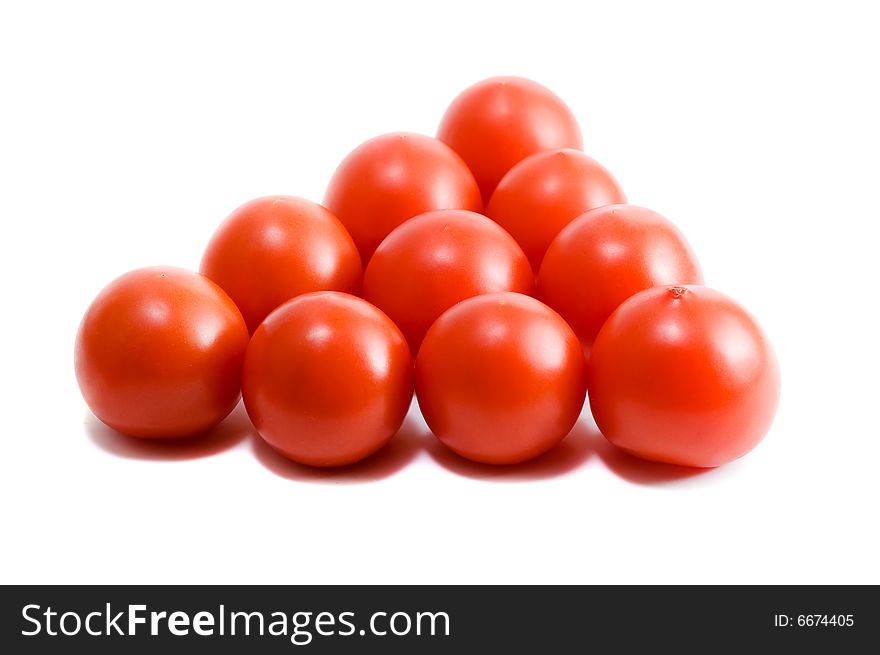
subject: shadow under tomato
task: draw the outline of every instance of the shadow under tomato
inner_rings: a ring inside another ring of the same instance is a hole
[[[313,467],[296,463],[286,458],[265,443],[255,430],[251,430],[251,444],[253,453],[258,461],[269,471],[285,479],[301,482],[336,484],[355,484],[376,481],[387,478],[398,472],[411,462],[422,448],[422,444],[428,432],[413,416],[408,416],[398,431],[385,447],[362,461],[347,465],[335,467]]]
[[[165,461],[183,461],[212,456],[229,449],[243,441],[252,432],[253,427],[245,411],[243,403],[239,402],[235,409],[218,425],[202,434],[180,439],[156,439],[132,437],[119,433],[103,423],[89,411],[84,420],[87,435],[98,447],[115,456],[134,459]]]
[[[433,436],[427,441],[425,446],[428,453],[439,465],[455,474],[474,479],[501,482],[524,482],[561,476],[573,471],[584,464],[593,454],[592,435],[598,433],[595,428],[581,420],[574,427],[564,440],[545,454],[526,462],[510,465],[495,465],[473,462],[454,453]]]
[[[710,475],[719,469],[689,467],[644,460],[632,455],[608,442],[597,430],[593,436],[593,450],[605,466],[613,473],[622,479],[633,484],[646,485],[661,485]]]

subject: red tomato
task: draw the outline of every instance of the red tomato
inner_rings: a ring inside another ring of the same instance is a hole
[[[544,254],[554,237],[573,219],[591,209],[605,205],[626,202],[623,191],[608,171],[597,162],[582,152],[570,149],[544,152],[533,155],[516,164],[503,178],[489,201],[485,213],[503,227],[517,240],[529,259],[534,270],[538,272]]]
[[[538,83],[519,77],[495,77],[480,82],[470,87],[457,96],[445,113],[439,127],[437,137],[456,151],[470,168],[481,190],[483,201],[487,202],[498,183],[508,170],[525,157],[538,152],[563,148],[582,149],[582,141],[580,129],[573,114],[560,98]]]
[[[208,245],[201,262],[201,272],[222,287],[239,307],[251,333],[272,310],[287,300],[303,293],[320,290],[335,290],[358,293],[363,269],[356,247],[343,226],[330,211],[315,203],[301,198],[284,196],[273,196],[253,200],[236,209],[217,230]]]
[[[204,276],[177,268],[156,267],[136,270],[119,277],[102,290],[87,310],[76,337],[75,366],[77,380],[86,403],[99,419],[117,431],[136,437],[186,437],[205,431],[221,421],[238,403],[241,368],[248,341],[247,328],[236,306],[220,288]]]
[[[636,292],[658,285],[702,284],[703,278],[697,259],[681,232],[668,220],[651,210],[631,205],[609,205],[589,211],[567,225],[552,242],[544,257],[538,278],[538,294],[540,299],[561,314],[586,346],[590,345],[604,322],[621,303]]]
[[[242,388],[246,410],[262,438],[278,452],[296,462],[316,466],[332,466],[353,463],[380,449],[400,427],[410,405],[413,389],[412,360],[404,337],[387,316],[364,300],[340,292],[315,292],[294,298],[272,312],[252,336],[245,360]]]
[[[584,401],[586,384],[584,360],[578,339],[561,317],[536,299],[517,293],[506,292],[481,295],[462,301],[443,314],[427,332],[416,360],[416,394],[426,423],[441,441],[458,454],[475,461],[492,464],[510,464],[524,461],[548,451],[568,434],[579,417]]]
[[[350,153],[334,172],[326,193],[324,203],[347,228],[358,248],[363,262],[367,263],[376,247],[394,228],[415,215],[434,209],[467,209],[481,212],[482,204],[478,188],[472,174],[458,155],[446,145],[433,138],[417,134],[394,133],[377,137],[366,142]]]
[[[753,449],[767,433],[777,408],[780,383],[778,366],[771,344],[752,316],[727,295],[703,286],[652,287],[629,298],[611,315],[594,341],[590,364],[590,405],[598,427],[610,442],[644,459],[696,467],[714,467],[732,461]]]
[[[482,215],[464,210],[438,210],[420,215],[407,221],[393,231],[381,244],[369,262],[364,278],[363,297],[384,311],[396,324],[407,338],[412,351],[416,353],[425,333],[437,317],[454,304],[469,297],[489,292],[514,291],[530,294],[534,292],[534,277],[527,259],[511,236],[495,223]]]

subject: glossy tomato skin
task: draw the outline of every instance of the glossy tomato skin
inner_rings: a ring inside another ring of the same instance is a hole
[[[96,416],[111,428],[130,436],[156,438],[187,437],[203,432],[220,422],[238,403],[241,369],[248,340],[247,328],[235,304],[218,286],[202,275],[173,267],[152,267],[135,270],[119,277],[102,290],[87,310],[76,337],[75,354],[76,377],[85,401]]]
[[[494,222],[479,214],[465,210],[438,210],[422,214],[407,221],[393,231],[380,245],[371,259],[364,278],[363,297],[384,311],[395,323],[407,338],[412,352],[417,352],[426,331],[444,311],[461,300],[484,293],[511,291],[532,295],[534,291],[534,276],[525,255],[510,235]]]
[[[780,377],[776,356],[765,334],[751,315],[727,295],[704,286],[686,285],[673,287],[656,287],[637,293],[619,306],[601,329],[593,345],[590,363],[590,407],[601,433],[616,446],[645,459],[694,467],[717,467],[748,453],[765,437],[774,417],[780,393]]]
[[[437,137],[456,151],[470,168],[480,188],[484,203],[488,201],[500,180],[513,166],[527,156],[543,151],[565,148],[579,149],[583,148],[581,132],[573,113],[562,100],[548,89],[537,83],[521,77],[504,76],[486,79],[471,86],[454,99],[442,118]]]
[[[425,421],[441,442],[463,457],[487,464],[511,464],[525,461],[546,452],[564,438],[576,423],[584,403],[586,384],[585,365],[578,339],[560,316],[535,299],[521,294],[506,292],[481,295],[462,301],[443,314],[427,332],[416,360],[416,393]]]
[[[543,259],[538,277],[538,297],[565,318],[587,348],[591,345],[604,322],[621,303],[633,294],[653,286],[703,283],[703,276],[697,258],[682,234],[669,220],[648,209],[632,205],[609,205],[586,212],[563,228],[550,245]]]
[[[485,213],[508,231],[522,247],[535,271],[539,270],[542,259],[551,242],[566,225],[585,212],[604,205],[625,203],[626,199],[621,187],[609,172],[596,161],[580,151],[568,149],[534,154],[518,163],[504,176],[489,201]]]
[[[463,209],[482,211],[482,205],[478,187],[470,171],[458,155],[442,142],[424,135],[409,133],[391,133],[374,138],[360,145],[345,158],[334,173],[326,191],[324,205],[335,214],[348,230],[357,246],[365,266],[380,242],[396,227],[406,220],[424,212],[437,209]]]
[[[355,293],[359,292],[362,275],[361,261],[354,243],[343,226],[329,210],[311,201],[292,196],[272,196],[255,199],[236,209],[221,225],[210,240],[202,260],[200,270],[224,289],[241,310],[251,334],[272,310],[287,300],[303,293],[321,290],[335,290]]]
[[[413,386],[412,360],[404,337],[387,316],[364,300],[340,292],[315,292],[294,298],[272,312],[254,333],[246,355],[242,385],[246,409],[261,437],[278,452],[295,462],[315,466],[336,466],[356,462],[379,450],[400,427],[412,400]]]

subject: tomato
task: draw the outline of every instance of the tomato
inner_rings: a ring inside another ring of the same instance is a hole
[[[428,136],[408,133],[393,133],[374,138],[361,145],[348,155],[334,173],[326,191],[324,203],[347,228],[358,248],[365,266],[378,245],[394,228],[415,215],[434,209],[464,209],[482,211],[482,203],[477,185],[470,171],[458,155],[446,145]]]
[[[484,202],[488,201],[498,183],[508,170],[525,157],[538,152],[563,148],[581,149],[583,145],[580,129],[573,114],[560,98],[538,83],[519,77],[493,77],[471,86],[454,99],[442,118],[437,137],[456,151],[472,171],[481,191]]]
[[[716,467],[746,454],[762,440],[771,425],[779,400],[780,380],[776,357],[764,332],[749,313],[728,296],[704,286],[688,285],[668,287],[656,287],[637,293],[618,307],[601,329],[593,345],[590,363],[590,404],[594,418],[603,435],[616,446],[645,459],[695,467]]]
[[[186,437],[205,431],[221,421],[238,403],[241,368],[248,341],[247,328],[235,304],[217,285],[199,274],[171,267],[155,267],[135,270],[116,279],[101,291],[87,310],[76,337],[75,354],[76,377],[86,403],[99,419],[115,430],[135,437]]]
[[[586,384],[584,359],[577,337],[560,316],[536,299],[517,293],[504,292],[476,296],[460,302],[444,313],[428,330],[416,360],[416,395],[426,423],[441,442],[463,457],[488,464],[510,464],[524,461],[544,453],[564,438],[576,423],[584,403]]]
[[[604,322],[617,306],[636,292],[657,285],[703,284],[702,273],[694,253],[679,230],[668,220],[651,210],[631,205],[610,205],[587,212],[567,225],[554,239],[544,257],[538,278],[538,297],[562,315],[586,345],[590,345]]]
[[[591,209],[606,205],[626,202],[624,194],[617,182],[605,168],[582,152],[570,149],[544,152],[532,155],[515,165],[502,179],[487,205],[485,213],[508,231],[522,247],[535,271],[539,270],[544,253],[556,235],[573,219]]]
[[[412,400],[413,386],[412,360],[404,337],[387,316],[366,301],[344,293],[328,291],[304,294],[287,302],[272,312],[254,333],[246,354],[242,386],[246,409],[261,437],[278,452],[296,462],[316,466],[332,466],[353,463],[380,449],[400,427]]]
[[[527,259],[511,236],[495,223],[482,215],[464,210],[436,210],[410,219],[394,230],[380,245],[368,264],[364,278],[363,297],[384,311],[399,327],[409,342],[412,352],[416,352],[427,329],[446,309],[466,298],[484,293],[503,291],[514,291],[530,294],[534,292],[534,277]]]
[[[356,247],[343,226],[329,210],[309,200],[287,196],[273,196],[255,199],[236,209],[221,225],[212,237],[204,254],[200,270],[224,289],[237,305],[252,333],[270,312],[285,301],[306,292],[322,290],[335,290],[358,293],[363,269]]]

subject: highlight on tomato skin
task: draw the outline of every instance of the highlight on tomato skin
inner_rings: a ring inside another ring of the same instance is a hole
[[[487,204],[498,183],[512,167],[527,156],[543,151],[563,148],[582,149],[583,145],[580,127],[570,108],[553,92],[536,82],[522,77],[510,76],[498,76],[480,81],[464,90],[454,99],[445,112],[438,129],[437,138],[447,144],[460,155],[473,173],[481,192],[483,203]]]
[[[626,203],[625,193],[611,173],[595,160],[578,150],[563,149],[534,154],[517,163],[501,180],[486,207],[485,214],[508,231],[521,246],[535,271],[539,271],[546,250],[560,231],[577,217],[589,210],[606,205]]]
[[[530,295],[534,294],[534,275],[527,259],[515,240],[496,223],[482,215],[466,210],[438,210],[417,215],[396,228],[381,243],[366,268],[362,296],[386,313],[406,336],[412,352],[417,352],[426,331],[443,312],[461,300],[484,293],[514,291]]]
[[[580,416],[586,392],[585,364],[578,338],[558,314],[536,299],[519,293],[503,292],[476,296],[458,303],[441,315],[428,331],[416,358],[416,397],[427,425],[442,443],[463,457],[486,464],[515,464],[539,456],[559,443],[571,430]]]
[[[701,285],[677,285],[643,290],[623,302],[606,321],[593,344],[589,366],[589,404],[597,425],[607,440],[630,453],[647,460],[701,468],[717,467],[739,458],[755,448],[769,431],[779,402],[780,376],[777,358],[767,336],[752,315],[728,295]]]
[[[323,203],[345,226],[357,246],[364,266],[368,263],[375,249],[394,228],[410,218],[427,211],[442,209],[465,209],[480,212],[483,208],[478,186],[466,164],[449,146],[432,137],[411,133],[391,133],[375,137],[358,146],[342,161],[330,179]]]
[[[294,196],[268,196],[252,200],[239,207],[226,218],[211,238],[202,258],[200,271],[222,287],[237,305],[252,333],[272,310],[291,298],[307,292],[329,290],[359,293],[363,271],[357,249],[346,229],[330,211],[314,202]]]
[[[76,337],[75,352],[75,373],[84,399],[95,416],[114,430],[133,437],[156,438],[190,437],[204,432],[216,425],[232,411],[239,400],[241,370],[249,335],[240,311],[222,289],[206,277],[194,272],[172,267],[148,267],[126,273],[108,284],[97,296],[86,311]]]
[[[297,463],[313,466],[340,466],[357,462],[382,448],[399,429],[411,404],[413,392],[413,367],[411,355],[403,335],[387,316],[365,300],[344,293],[328,291],[305,294],[288,301],[272,312],[255,332],[247,349],[242,380],[242,391],[246,410],[261,438],[278,453]]]
[[[544,256],[538,276],[538,297],[561,314],[578,335],[585,347],[589,348],[605,321],[620,304],[635,293],[654,286],[703,283],[703,275],[696,256],[684,236],[673,223],[654,211],[634,205],[616,204],[590,210],[569,223],[553,240]]]

